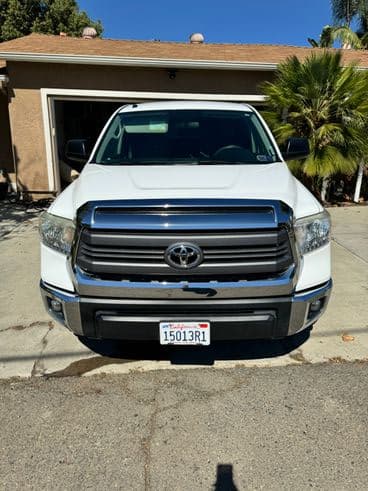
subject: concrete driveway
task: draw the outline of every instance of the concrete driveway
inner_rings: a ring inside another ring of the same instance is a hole
[[[212,365],[217,368],[246,366],[274,366],[294,364],[364,360],[368,358],[368,207],[330,208],[333,224],[333,267],[334,289],[327,313],[316,325],[310,336],[303,334],[291,340],[266,342],[222,343],[206,349],[176,348],[163,349],[155,345],[135,345],[118,343],[90,343],[87,347],[63,327],[54,323],[44,311],[38,290],[39,272],[39,253],[37,223],[37,212],[32,210],[27,214],[7,211],[6,218],[0,224],[0,248],[1,268],[0,291],[0,378],[43,376],[61,376],[106,373],[126,373],[133,370],[173,369]]]

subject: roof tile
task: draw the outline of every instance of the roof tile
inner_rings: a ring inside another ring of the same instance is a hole
[[[254,44],[218,44],[210,43],[198,44],[171,42],[153,41],[120,40],[100,39],[88,39],[38,34],[33,34],[0,44],[1,57],[6,58],[5,53],[17,53],[48,54],[98,56],[143,58],[175,60],[222,61],[240,62],[280,63],[290,56],[295,55],[303,59],[312,52],[321,51],[323,49],[315,48],[280,45]],[[361,67],[368,67],[368,50],[343,50],[343,56],[346,63],[354,61]]]

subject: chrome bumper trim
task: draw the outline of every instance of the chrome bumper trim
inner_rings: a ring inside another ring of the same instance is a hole
[[[64,292],[44,283],[41,281],[40,287],[43,300],[47,310],[53,318],[62,323],[77,335],[81,335],[85,334],[83,328],[83,320],[81,314],[81,302],[91,304],[95,304],[97,309],[99,304],[121,305],[122,304],[128,305],[133,303],[156,304],[167,304],[170,299],[154,301],[155,299],[148,300],[136,299],[135,302],[128,298],[123,299],[113,298],[96,298],[81,297],[77,294]],[[283,304],[287,303],[291,304],[289,321],[287,335],[292,335],[297,333],[317,321],[326,309],[332,286],[332,280],[330,280],[323,285],[300,293],[287,296],[261,297],[253,298],[245,297],[243,300],[244,304],[253,305],[259,304],[263,302],[271,302]],[[308,317],[310,304],[315,301],[323,298],[323,307],[316,315]],[[50,307],[50,299],[58,300],[62,304],[63,312],[63,316],[60,316],[52,311]],[[224,299],[220,300],[212,300],[212,302],[230,303],[235,302],[239,304],[239,300]],[[188,300],[188,304],[196,300]]]
[[[54,287],[47,285],[41,280],[40,284],[41,296],[46,310],[53,319],[61,323],[76,334],[79,335],[83,335],[82,322],[79,305],[80,301],[80,297],[75,294],[62,291]],[[63,316],[60,316],[51,310],[49,303],[50,300],[57,300],[62,304],[63,310]]]
[[[292,297],[292,306],[288,334],[292,335],[297,333],[315,323],[324,313],[327,307],[333,283],[331,278],[325,285],[299,293],[295,293]],[[309,309],[310,304],[320,298],[324,298],[323,308],[315,315],[308,319]]]
[[[222,282],[217,281],[199,282],[163,282],[153,281],[149,282],[119,281],[107,281],[89,277],[76,265],[74,273],[75,289],[82,296],[117,298],[147,299],[151,300],[166,299],[175,300],[207,298],[255,298],[273,296],[291,295],[296,283],[295,268],[294,264],[283,274],[276,278],[269,280]]]

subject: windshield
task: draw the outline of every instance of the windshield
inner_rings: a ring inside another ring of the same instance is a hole
[[[274,147],[261,122],[255,113],[251,112],[219,110],[164,110],[162,111],[148,111],[125,113],[120,113],[115,116],[104,135],[94,155],[93,162],[98,164],[113,165],[132,164],[136,165],[163,164],[263,164],[275,162],[278,158]]]

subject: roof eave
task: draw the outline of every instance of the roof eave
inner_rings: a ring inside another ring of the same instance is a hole
[[[93,65],[104,65],[142,67],[173,68],[202,69],[237,70],[248,70],[273,71],[277,69],[277,63],[232,61],[208,60],[149,58],[129,57],[104,56],[88,55],[73,55],[47,54],[20,52],[16,53],[4,52],[0,52],[0,58],[9,61],[47,63],[84,64]]]

